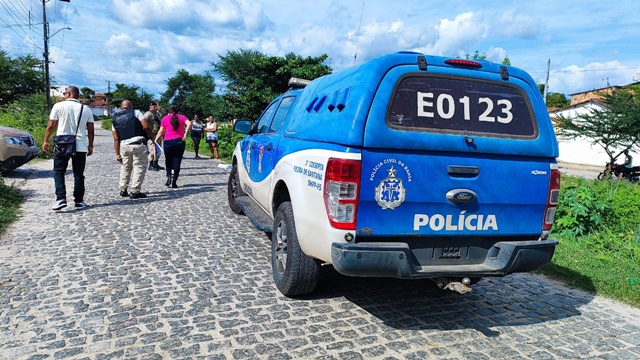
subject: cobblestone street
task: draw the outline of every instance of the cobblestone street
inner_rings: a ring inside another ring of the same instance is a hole
[[[55,201],[51,160],[26,164],[4,179],[20,189],[27,198],[20,217],[0,239],[0,359],[424,359],[640,359],[640,310],[569,288],[539,275],[521,274],[482,280],[467,296],[439,289],[430,281],[406,281],[391,279],[345,278],[326,266],[316,292],[309,296],[293,299],[280,295],[272,281],[269,237],[254,229],[246,217],[233,214],[228,208],[226,185],[229,171],[211,159],[194,159],[192,153],[186,153],[177,189],[164,187],[165,171],[147,173],[142,189],[150,197],[134,200],[118,196],[119,164],[115,160],[111,133],[102,129],[96,130],[95,154],[87,159],[86,179],[88,208],[77,211],[69,207],[57,213],[49,209]],[[72,194],[73,182],[70,170],[67,175],[67,193]]]

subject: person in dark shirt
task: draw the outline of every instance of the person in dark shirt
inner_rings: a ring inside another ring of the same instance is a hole
[[[144,115],[138,110],[133,110],[131,101],[125,99],[121,105],[121,111],[115,114],[112,118],[113,128],[112,133],[114,140],[114,148],[116,155],[116,160],[121,163],[120,177],[119,184],[120,196],[124,197],[128,196],[132,199],[144,198],[148,196],[140,190],[146,173],[148,162],[148,158],[147,139],[152,138],[153,134],[152,130]],[[128,190],[130,184],[130,194]]]

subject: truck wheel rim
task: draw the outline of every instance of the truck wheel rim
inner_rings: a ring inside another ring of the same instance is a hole
[[[278,273],[282,274],[286,270],[287,252],[287,232],[286,225],[282,220],[278,224],[276,231],[276,236],[275,259],[276,265]]]
[[[232,189],[231,190],[231,194],[233,199],[236,199],[238,195],[238,178],[237,174],[235,174],[232,179],[231,184]]]

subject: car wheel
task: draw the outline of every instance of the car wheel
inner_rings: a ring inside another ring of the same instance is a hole
[[[229,176],[228,185],[228,199],[229,205],[232,211],[237,214],[242,214],[243,212],[242,208],[237,204],[236,199],[241,196],[245,195],[240,186],[238,178],[237,164],[234,164],[232,168]]]
[[[287,296],[303,295],[313,292],[318,282],[320,268],[318,263],[314,259],[307,256],[301,249],[298,242],[292,207],[291,202],[283,202],[279,207],[275,215],[274,224],[272,235],[271,255],[272,259],[273,277],[277,287],[281,293]]]

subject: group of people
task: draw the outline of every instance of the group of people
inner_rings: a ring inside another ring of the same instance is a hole
[[[219,159],[217,131],[218,127],[213,116],[209,116],[207,124],[201,123],[197,114],[192,122],[181,113],[178,105],[171,105],[166,116],[161,116],[157,103],[152,101],[146,114],[134,108],[130,100],[122,100],[121,110],[112,117],[112,132],[116,160],[121,163],[119,183],[119,196],[135,199],[148,197],[140,190],[147,170],[166,170],[166,187],[176,188],[186,144],[186,138],[189,132],[194,143],[196,158],[199,158],[199,141],[204,137],[209,146],[212,158]],[[42,149],[47,153],[54,147],[49,141],[54,131],[57,137],[67,135],[75,136],[75,150],[72,155],[62,153],[57,150],[54,155],[54,177],[56,201],[52,209],[57,211],[67,207],[66,190],[64,176],[70,160],[74,176],[74,203],[76,208],[84,208],[88,205],[84,200],[84,172],[87,156],[92,156],[94,139],[94,120],[92,111],[79,101],[79,89],[69,85],[63,94],[65,99],[53,105],[46,130]],[[165,157],[165,167],[159,166],[159,157],[163,152]]]
[[[195,158],[200,158],[199,153],[199,146],[204,134],[206,143],[209,145],[210,154],[210,158],[215,159],[219,159],[219,153],[217,144],[218,142],[218,135],[217,137],[218,126],[213,116],[209,116],[206,124],[203,124],[200,120],[199,115],[195,114],[193,119],[191,131],[191,137],[194,144],[195,152]]]

